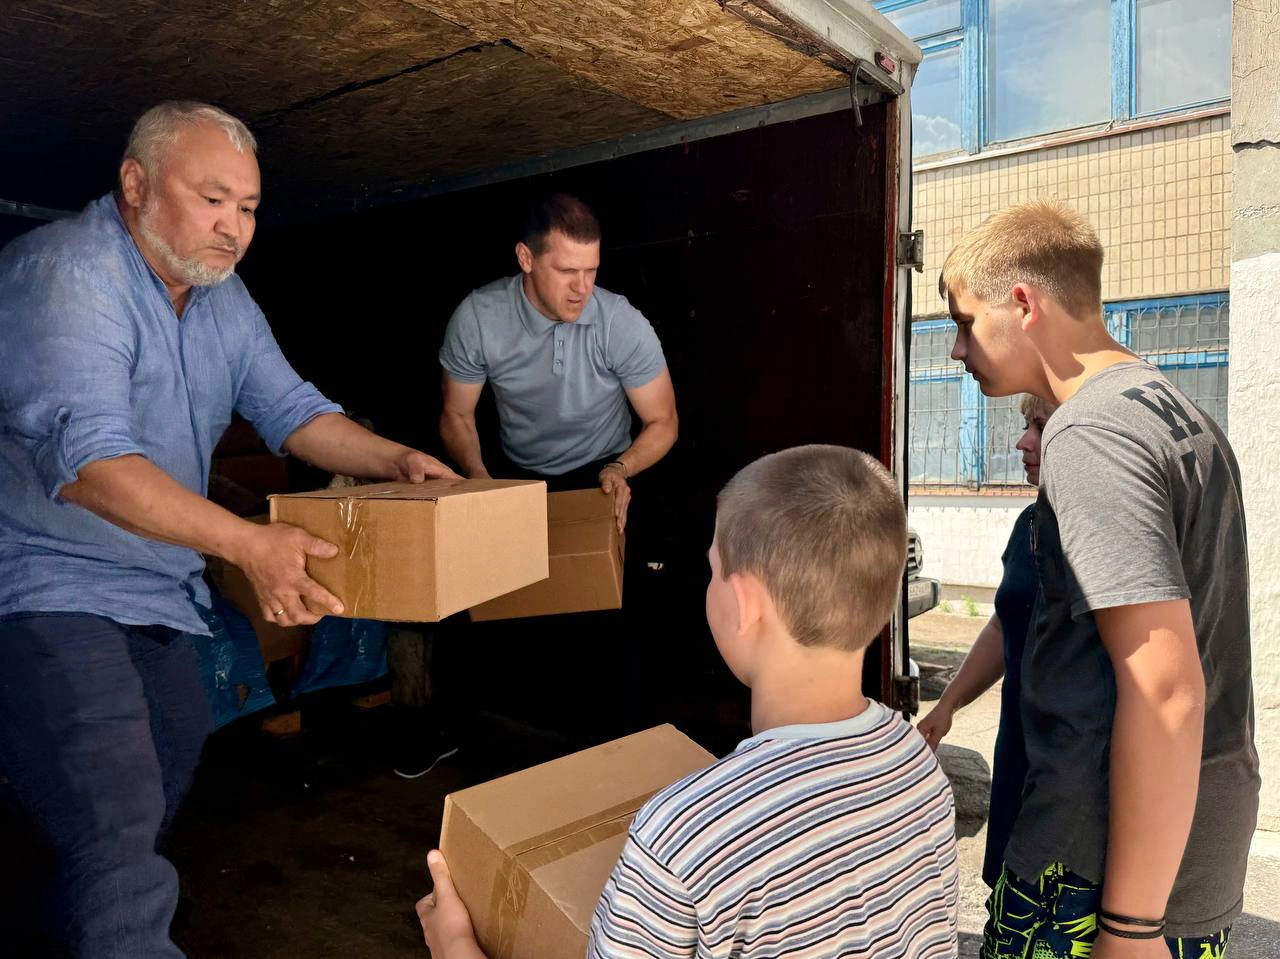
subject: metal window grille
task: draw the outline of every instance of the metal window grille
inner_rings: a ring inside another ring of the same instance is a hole
[[[949,319],[921,318],[912,324],[909,385],[908,466],[911,485],[920,488],[1026,493],[1021,457],[1015,446],[1024,429],[1018,397],[985,398],[961,365],[949,359],[955,331]],[[1226,430],[1229,365],[1229,301],[1226,292],[1195,296],[1109,303],[1105,308],[1108,327],[1115,338],[1161,369],[1165,376]]]

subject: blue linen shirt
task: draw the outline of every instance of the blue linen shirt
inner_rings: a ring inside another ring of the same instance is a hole
[[[44,226],[14,240],[0,254],[0,538],[0,614],[56,611],[98,614],[124,624],[158,624],[205,636],[210,632],[193,604],[210,605],[198,552],[136,536],[57,495],[90,462],[132,454],[142,455],[195,494],[206,495],[212,450],[236,410],[248,420],[277,454],[290,433],[322,413],[342,411],[296,374],[280,351],[261,312],[236,275],[215,286],[193,288],[181,321],[175,315],[165,287],[138,251],[110,194],[90,204],[79,216]]]
[[[492,383],[499,415],[501,444],[508,457],[519,466],[546,475],[559,475],[625,450],[631,443],[632,414],[625,391],[651,383],[667,365],[660,344],[650,323],[627,299],[596,286],[577,321],[565,323],[546,318],[527,299],[520,274],[475,290],[462,301],[448,324],[439,358],[446,373],[459,383]]]

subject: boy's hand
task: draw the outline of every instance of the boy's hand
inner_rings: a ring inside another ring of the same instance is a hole
[[[936,751],[941,741],[951,729],[954,713],[952,708],[940,702],[917,724],[916,728],[925,739],[931,749]]]
[[[433,881],[433,891],[417,902],[416,909],[427,945],[433,959],[485,959],[478,945],[468,911],[453,885],[448,867],[441,853],[437,849],[428,853],[427,862]]]

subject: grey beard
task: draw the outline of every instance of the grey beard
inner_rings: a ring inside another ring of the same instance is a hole
[[[231,276],[235,270],[234,264],[224,268],[213,268],[192,257],[183,257],[177,254],[167,242],[157,233],[150,229],[148,211],[145,207],[139,220],[139,230],[164,262],[166,269],[180,282],[194,286],[209,286],[219,284]]]

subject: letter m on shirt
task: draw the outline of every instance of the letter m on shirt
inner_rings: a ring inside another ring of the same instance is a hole
[[[1156,381],[1145,383],[1145,388],[1135,386],[1122,392],[1125,397],[1138,402],[1161,418],[1169,428],[1171,437],[1175,441],[1181,441],[1190,436],[1198,435],[1203,431],[1201,426],[1174,395],[1167,384]]]

